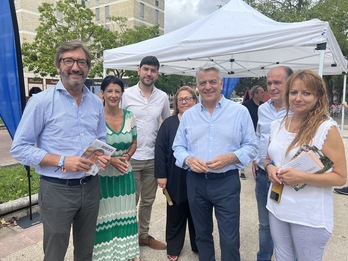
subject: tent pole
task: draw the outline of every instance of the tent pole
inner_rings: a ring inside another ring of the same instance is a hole
[[[107,77],[106,76],[106,68],[103,67],[103,78]]]
[[[345,113],[345,109],[343,106],[341,112],[341,135],[343,138],[344,126],[344,121]],[[344,74],[343,87],[343,101],[345,101],[346,97],[346,90],[347,78],[347,74]]]
[[[32,203],[31,186],[31,180],[30,167],[26,165],[24,166],[27,172],[28,183],[28,187],[29,201],[29,212],[30,220],[34,219],[33,218],[32,213]]]
[[[320,54],[320,58],[319,71],[318,73],[322,78],[323,74],[324,63],[325,53],[325,49],[323,50],[319,50]]]

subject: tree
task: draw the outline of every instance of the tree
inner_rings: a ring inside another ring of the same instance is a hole
[[[316,18],[325,21],[329,22],[331,28],[341,48],[343,54],[347,57],[348,53],[348,6],[345,0],[246,0],[246,2],[267,16],[278,22],[296,22],[308,20]],[[331,101],[337,96],[338,98],[342,97],[343,81],[343,76],[325,76],[324,78],[327,84],[329,96]],[[241,83],[246,81],[242,78]],[[241,87],[238,85],[236,89]]]
[[[158,26],[149,27],[143,26],[136,26],[135,28],[127,29],[125,23],[127,19],[123,17],[109,17],[111,23],[119,30],[111,31],[104,25],[93,23],[94,14],[90,9],[78,3],[77,0],[57,0],[55,7],[53,4],[43,3],[39,8],[40,16],[39,18],[40,24],[36,31],[36,36],[32,43],[25,42],[22,46],[23,62],[25,67],[36,74],[44,77],[48,75],[52,77],[56,76],[57,74],[54,64],[54,58],[56,49],[63,43],[70,40],[78,39],[85,43],[91,51],[92,59],[92,68],[89,76],[92,78],[96,76],[102,76],[102,72],[103,50],[114,48],[148,39],[159,35]],[[113,73],[121,79],[125,72],[114,70]]]
[[[40,24],[36,31],[36,35],[34,41],[31,43],[24,42],[22,46],[23,61],[28,70],[43,77],[49,75],[53,77],[57,75],[57,74],[54,64],[54,57],[56,49],[63,43],[70,40],[78,39],[86,43],[91,50],[99,50],[101,43],[101,36],[109,37],[108,31],[103,27],[92,22],[93,16],[93,12],[74,1],[66,0],[58,0],[55,7],[53,4],[43,3],[38,9],[40,13],[40,17],[39,18]],[[97,51],[92,52],[92,58],[96,57]],[[57,13],[61,15],[61,19],[56,17]]]

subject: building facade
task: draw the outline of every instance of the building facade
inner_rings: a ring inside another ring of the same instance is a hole
[[[102,24],[110,30],[115,32],[119,27],[109,20],[110,16],[127,18],[126,27],[131,28],[143,25],[150,26],[159,25],[159,30],[160,34],[164,34],[164,0],[78,0],[79,3],[92,10],[95,15],[95,23]],[[56,4],[57,0],[14,0],[21,44],[25,42],[31,42],[34,40],[36,33],[36,29],[40,24],[39,20],[40,14],[37,8],[44,3]],[[44,90],[54,85],[51,85],[58,79],[36,79],[34,74],[25,71],[25,76],[26,94],[28,94],[31,87],[39,87]],[[56,15],[58,19],[61,14],[57,13]]]

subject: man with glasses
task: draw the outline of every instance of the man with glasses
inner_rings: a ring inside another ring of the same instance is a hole
[[[197,88],[202,99],[201,103],[192,107],[183,114],[173,145],[174,154],[177,166],[185,169],[189,168],[187,175],[187,191],[189,204],[196,233],[196,241],[200,261],[210,261],[215,260],[212,213],[214,208],[219,230],[222,261],[240,261],[240,235],[239,231],[240,219],[240,191],[241,187],[238,170],[248,165],[256,155],[257,145],[252,121],[247,108],[225,98],[221,94],[223,82],[219,69],[215,67],[199,68],[196,76]]]
[[[277,66],[270,70],[267,75],[267,89],[271,99],[259,106],[258,113],[258,120],[256,130],[256,134],[258,141],[258,154],[252,166],[252,170],[256,183],[255,192],[257,201],[259,225],[259,250],[257,254],[257,261],[271,261],[273,253],[273,243],[270,232],[269,221],[269,214],[266,207],[268,192],[270,184],[266,171],[264,169],[264,162],[266,158],[268,147],[271,122],[277,119],[282,119],[285,115],[286,111],[284,105],[283,92],[287,79],[293,72],[290,67],[282,66]]]
[[[149,235],[149,227],[152,208],[155,199],[157,187],[157,182],[154,176],[154,158],[155,142],[159,127],[161,122],[170,116],[169,100],[167,94],[154,86],[155,82],[158,78],[159,72],[159,62],[155,56],[148,56],[143,58],[138,69],[138,73],[140,80],[138,84],[125,90],[122,99],[122,108],[132,111],[136,115],[137,131],[137,149],[131,159],[136,186],[136,201],[139,202],[138,218],[139,224],[139,245],[146,246],[158,250],[162,250],[166,248],[165,244],[155,239]]]
[[[86,149],[96,138],[105,142],[106,132],[103,106],[100,99],[88,90],[84,83],[91,66],[91,59],[90,54],[86,47],[79,41],[72,41],[63,44],[58,48],[55,59],[55,66],[61,79],[56,86],[32,96],[26,107],[14,138],[11,150],[11,155],[25,165],[35,167],[36,171],[40,176],[39,206],[44,235],[43,240],[44,260],[50,261],[54,260],[63,261],[68,247],[71,227],[73,228],[74,254],[74,260],[92,260],[92,255],[95,238],[96,221],[99,209],[100,188],[98,175],[90,176],[85,173],[90,170],[94,162],[89,159],[80,157]],[[102,155],[96,158],[102,170],[111,158]]]

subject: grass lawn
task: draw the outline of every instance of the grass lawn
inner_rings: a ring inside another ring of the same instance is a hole
[[[26,169],[20,164],[18,164],[13,166],[5,167],[0,168],[0,204],[6,202],[20,198],[29,195],[28,190],[28,181]],[[31,186],[32,194],[38,193],[39,187],[39,176],[34,169],[30,169],[31,179]]]

